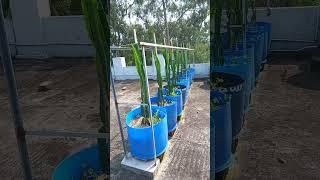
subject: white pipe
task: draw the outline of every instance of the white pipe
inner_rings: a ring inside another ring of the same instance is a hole
[[[188,50],[193,51],[194,49],[180,47],[174,46],[163,45],[151,43],[143,42],[138,43],[142,46],[156,47],[161,48],[177,49],[184,50]]]

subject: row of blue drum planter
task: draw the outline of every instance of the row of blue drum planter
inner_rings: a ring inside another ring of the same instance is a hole
[[[176,86],[179,87],[176,91],[175,96],[170,96],[167,94],[168,90],[166,85],[163,90],[165,95],[164,98],[172,103],[163,107],[158,107],[158,96],[150,98],[152,106],[152,113],[158,112],[158,115],[161,115],[163,120],[154,126],[154,133],[156,152],[156,157],[160,156],[167,150],[168,146],[168,135],[173,133],[176,129],[178,120],[183,113],[184,107],[188,99],[191,86],[195,73],[195,69],[191,68],[184,73],[180,73]],[[137,115],[141,114],[141,108],[137,108],[128,114],[126,120],[126,124],[128,131],[128,140],[129,142],[131,155],[137,159],[142,160],[150,160],[154,158],[153,143],[153,139],[152,134],[151,127],[145,128],[134,128],[130,126],[132,120],[136,119]]]
[[[214,66],[211,76],[216,78],[216,77],[224,80],[223,87],[216,91],[211,91],[210,93],[211,99],[217,107],[214,111],[211,112],[211,124],[216,127],[211,127],[213,137],[215,136],[215,140],[214,151],[211,151],[211,155],[213,159],[215,169],[211,168],[211,175],[214,171],[215,175],[227,171],[232,164],[234,154],[236,150],[236,146],[238,141],[238,137],[244,123],[244,116],[246,112],[248,112],[252,94],[254,90],[260,74],[267,60],[271,44],[271,24],[264,22],[256,22],[256,24],[250,24],[247,29],[246,36],[246,48],[243,48],[243,42],[238,42],[235,49],[225,51],[224,54],[225,61],[224,66]]]
[[[177,90],[177,96],[174,97],[172,105],[162,108],[155,106],[152,107],[152,113],[156,112],[156,109],[161,109],[158,115],[162,121],[154,126],[156,149],[156,155],[159,156],[163,154],[168,148],[168,134],[176,129],[177,125],[177,119],[183,114],[184,105],[188,99],[192,81],[193,81],[195,73],[195,69],[189,68],[184,75],[181,74],[177,83],[178,86],[182,87],[183,91]],[[59,163],[52,175],[52,179],[59,180],[82,179],[84,172],[93,172],[101,175],[102,169],[100,162],[101,159],[98,145],[94,145],[69,156]],[[126,118],[126,123],[128,131],[128,139],[130,147],[131,155],[137,159],[142,160],[150,160],[154,158],[151,127],[145,128],[132,128],[129,123],[141,112],[140,107],[129,112]],[[157,101],[156,96],[150,100],[152,104]],[[164,98],[170,98],[168,95]]]

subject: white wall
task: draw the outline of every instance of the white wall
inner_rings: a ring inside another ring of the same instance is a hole
[[[12,52],[16,49],[19,57],[24,57],[28,58],[33,57],[90,57],[94,56],[95,52],[91,45],[86,32],[84,21],[82,16],[66,16],[54,17],[50,16],[50,10],[48,4],[49,0],[28,0],[24,1],[18,0],[10,0],[13,19],[12,25],[7,22],[8,36],[12,45],[16,44],[16,48],[12,47]],[[287,50],[300,48],[312,44],[310,42],[315,40],[318,29],[317,25],[319,18],[319,7],[293,7],[291,8],[271,8],[272,15],[267,18],[265,9],[257,9],[257,20],[271,22],[273,26],[272,36],[273,34],[272,50]],[[16,39],[14,42],[13,31]],[[305,42],[297,42],[299,41],[307,41]]]
[[[5,28],[6,32],[9,45],[11,51],[11,55],[14,56],[16,54],[15,49],[14,42],[15,44],[15,39],[12,25],[12,21],[9,19],[5,19]]]
[[[115,76],[114,79],[118,80],[139,79],[139,77],[135,67],[133,66],[126,66],[125,58],[123,57],[116,57],[112,59],[113,61],[113,66],[114,68],[112,72],[113,72]],[[191,67],[195,68],[196,72],[195,76],[196,78],[200,78],[209,77],[210,64],[208,63],[204,63],[206,64],[199,64],[191,65]],[[156,71],[154,65],[150,66],[147,66],[147,68],[148,78],[156,80]],[[160,60],[161,64],[162,74],[164,77],[165,73],[165,62]],[[159,58],[163,57],[161,54]]]
[[[257,9],[257,21],[263,21],[272,23],[272,50],[292,50],[301,48],[305,46],[312,45],[312,41],[317,41],[317,31],[319,31],[319,16],[320,14],[319,7],[292,7],[288,8],[286,7],[284,8],[271,8],[271,16],[266,16],[266,9]],[[248,17],[251,17],[250,13]]]
[[[310,7],[287,7],[271,8],[271,15],[267,16],[266,8],[257,8],[257,21],[271,22],[272,26],[272,40],[273,38],[271,50],[295,50],[310,45],[314,45],[314,43],[317,39],[317,33],[319,31],[319,20],[320,12],[318,7],[308,6]],[[226,25],[227,17],[224,11],[222,30],[224,33],[226,30]],[[248,15],[249,22],[251,18],[251,8]]]

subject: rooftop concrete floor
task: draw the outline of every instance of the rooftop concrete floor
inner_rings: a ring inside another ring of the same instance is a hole
[[[171,138],[169,147],[160,166],[159,170],[154,179],[209,179],[210,161],[210,133],[209,90],[205,84],[206,80],[196,80],[192,85],[189,99],[185,108],[185,118],[178,125],[178,127],[173,137]],[[119,127],[114,113],[113,112],[114,117],[111,126],[111,170],[114,179],[148,179],[148,178],[137,175],[121,168],[121,161],[124,157]],[[124,102],[129,103],[139,103],[138,99],[140,94],[138,83],[138,81],[122,81],[116,85],[118,98],[120,103]],[[137,106],[129,106],[125,104],[120,104],[120,109],[122,116],[122,123],[125,127],[125,114]],[[152,95],[155,95],[157,87],[155,82],[151,82],[150,86]],[[124,126],[125,139],[127,139],[126,129]]]
[[[90,132],[96,132],[100,124],[98,112],[99,98],[95,69],[93,64],[83,62],[77,65],[65,63],[30,63],[20,63],[15,66],[18,89],[25,128],[29,130],[52,130]],[[185,120],[181,122],[174,136],[170,141],[170,146],[158,172],[157,178],[162,179],[174,178],[189,179],[208,179],[209,173],[209,92],[203,85],[205,80],[199,80],[193,84],[185,115]],[[69,138],[50,138],[27,136],[27,141],[34,179],[49,179],[55,167],[62,160],[70,154],[95,143],[95,139]],[[2,69],[0,69],[0,148],[0,171],[1,179],[19,179],[23,178],[17,146],[14,133],[13,123],[10,114],[7,92],[7,87],[4,78]],[[111,123],[111,179],[146,179],[143,177],[123,170],[120,165],[123,155],[122,145],[113,101],[111,101],[111,112],[112,116]],[[138,81],[116,81],[117,95],[120,103],[120,108],[125,134],[126,132],[124,117],[134,106],[127,106],[128,102],[139,102],[138,98],[140,89]],[[38,92],[39,83],[51,80],[50,90],[43,92]],[[152,80],[150,83],[152,94],[155,94],[156,83]]]
[[[262,74],[253,99],[252,108],[246,116],[246,123],[241,135],[235,162],[230,171],[229,179],[318,179],[320,175],[320,105],[320,89],[319,74],[313,73],[303,73],[304,61],[286,58],[272,60]],[[84,63],[76,65],[63,63],[54,64],[38,63],[32,65],[28,63],[15,65],[20,100],[26,129],[47,129],[96,132],[99,126],[98,111],[98,90],[95,72],[93,65]],[[201,80],[194,83],[191,92],[190,100],[186,108],[186,120],[180,124],[175,136],[170,140],[172,143],[160,168],[156,178],[161,179],[169,179],[173,177],[183,179],[208,179],[209,173],[209,129],[208,98],[208,91]],[[50,138],[27,137],[29,152],[32,163],[34,179],[49,179],[55,166],[68,155],[94,143],[95,139],[65,138]],[[14,133],[13,124],[10,115],[7,92],[2,70],[0,69],[0,171],[1,179],[22,179],[22,172],[19,166],[20,161]],[[144,179],[121,169],[120,165],[123,155],[118,126],[113,115],[111,126],[111,169],[113,179]],[[136,101],[139,96],[139,88],[136,82],[123,81],[116,84],[120,102]],[[52,81],[49,92],[37,92],[40,83],[47,80]],[[122,117],[132,108],[124,104],[120,107]],[[155,90],[155,85],[153,81],[150,89]],[[112,114],[116,115],[112,106]]]
[[[308,62],[304,57],[298,58],[293,57],[289,58],[275,57],[270,62],[262,73],[253,98],[252,108],[246,116],[245,126],[240,136],[238,150],[235,157],[235,162],[230,171],[228,179],[241,180],[256,179],[260,180],[269,179],[279,180],[306,179],[319,179],[320,175],[320,108],[319,104],[320,100],[320,73],[311,73],[306,71]]]

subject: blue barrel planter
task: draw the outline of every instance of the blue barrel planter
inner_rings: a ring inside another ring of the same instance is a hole
[[[258,46],[258,41],[250,39],[247,38],[247,44],[251,45],[253,47],[252,49],[248,49],[248,53],[250,61],[250,72],[251,76],[250,74],[251,80],[251,93],[254,90],[255,86],[256,77],[255,74],[255,64],[257,61],[256,50],[257,52]]]
[[[168,91],[167,86],[164,86],[164,95],[170,97],[171,97],[175,100],[177,107],[177,116],[181,116],[183,112],[183,97],[182,93],[183,95],[182,91],[177,89],[175,90],[176,96],[174,96],[168,95]]]
[[[195,73],[195,69],[193,68],[191,68],[189,69],[192,79],[194,79]]]
[[[265,33],[266,38],[265,39],[266,42],[264,43],[266,44],[265,47],[265,58],[264,56],[265,60],[263,61],[262,62],[262,71],[264,68],[264,66],[267,62],[267,57],[270,52],[272,38],[271,36],[271,32],[272,26],[271,28],[271,23],[263,22],[256,22],[256,25],[262,29]]]
[[[192,80],[193,82],[192,76],[190,71],[189,69],[186,73],[186,78],[187,78],[189,82],[189,86],[191,89]]]
[[[243,63],[247,60],[243,59],[246,58],[239,52],[235,52],[231,51],[229,52],[225,52],[224,57],[225,61],[225,65],[223,66],[215,66],[212,68],[212,72],[219,73],[226,73],[238,76],[242,78],[245,81],[248,79],[250,79],[250,73],[248,69],[248,64]],[[243,99],[241,100],[241,104],[238,105],[239,108],[242,108],[242,110],[246,110],[247,106],[246,108],[244,101],[246,97],[245,87],[244,89],[242,95],[243,95]],[[245,83],[244,81],[244,85],[246,85],[246,81]]]
[[[247,112],[249,109],[250,99],[251,93],[255,83],[254,64],[254,47],[252,44],[248,43],[246,45],[246,49],[243,49],[243,44],[242,42],[238,42],[240,43],[236,44],[236,48],[233,49],[233,53],[235,53],[235,55],[242,56],[243,61],[239,61],[238,63],[242,63],[246,65],[245,68],[247,68],[242,70],[240,69],[239,68],[237,75],[241,76],[245,81],[245,96],[244,103],[245,111]]]
[[[177,125],[177,105],[175,99],[173,97],[169,97],[167,96],[163,98],[168,102],[169,102],[173,103],[169,105],[162,108],[165,108],[167,113],[167,119],[168,129],[168,133],[170,133],[174,131],[176,129]],[[153,97],[151,98],[150,99],[152,104],[158,104],[158,97]]]
[[[267,48],[266,46],[267,51],[267,55],[269,53],[271,45],[272,40],[272,36],[271,33],[272,27],[271,23],[265,22],[256,22],[256,25],[263,28],[263,29],[267,34],[266,33],[267,39],[266,37],[266,42]]]
[[[230,99],[225,97],[226,95],[218,91],[211,91],[210,94],[211,107],[210,114],[210,118],[215,124],[215,160],[215,172],[216,174],[227,169],[231,166],[232,162],[231,144],[232,138],[232,124],[230,114],[231,114]],[[214,107],[211,105],[215,104]]]
[[[232,130],[232,139],[237,139],[240,132],[241,131],[244,120],[244,111],[243,107],[244,101],[244,81],[240,76],[232,74],[219,72],[213,72],[211,76],[216,77],[224,80],[223,87],[224,88],[219,89],[219,91],[231,97],[231,110]]]
[[[186,76],[182,76],[184,77],[179,78],[177,82],[178,85],[182,85],[186,87],[188,91],[190,88],[190,84],[189,80]]]
[[[154,158],[153,139],[151,127],[141,128],[134,128],[130,126],[131,122],[141,116],[141,108],[137,108],[128,113],[126,120],[126,124],[128,132],[128,139],[132,156],[137,159],[142,160],[150,160]],[[165,109],[156,106],[152,106],[152,112],[153,116],[157,111],[159,117],[161,121],[153,127],[154,131],[155,142],[156,148],[156,155],[157,157],[161,155],[165,152],[168,147],[168,135],[167,114]]]
[[[55,180],[60,180],[81,179],[84,174],[88,169],[88,168],[92,168],[99,176],[102,172],[102,168],[100,162],[99,150],[99,146],[98,145],[94,145],[94,146],[87,148],[84,149],[76,153],[69,156],[59,163],[57,167],[55,169],[52,175],[52,179]]]
[[[269,41],[268,37],[269,33],[267,31],[265,27],[260,25],[260,26],[257,24],[250,24],[248,30],[249,32],[258,33],[261,35],[262,35],[263,39],[262,46],[263,51],[262,52],[262,57],[261,62],[262,64],[266,62],[268,52],[267,52]]]
[[[247,40],[251,41],[252,42],[256,42],[257,44],[257,48],[255,50],[255,80],[257,83],[259,76],[260,72],[261,64],[263,57],[263,52],[264,38],[262,34],[258,32],[248,32],[247,35]]]

